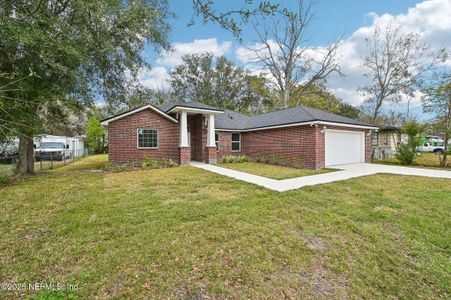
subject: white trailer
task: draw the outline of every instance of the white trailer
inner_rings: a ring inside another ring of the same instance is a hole
[[[87,154],[87,150],[85,144],[85,138],[81,136],[77,137],[56,136],[52,135],[42,135],[34,138],[35,149],[39,149],[46,145],[46,143],[63,143],[65,150],[65,158],[74,157],[79,157]]]

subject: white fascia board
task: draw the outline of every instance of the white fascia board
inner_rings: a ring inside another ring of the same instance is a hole
[[[101,123],[102,126],[109,126],[107,125],[111,122],[122,118],[133,114],[144,110],[146,109],[150,109],[164,117],[175,123],[178,123],[178,121],[162,111],[155,107],[151,105],[147,105],[117,116],[110,119],[106,120],[102,122]]]
[[[195,113],[203,113],[216,114],[220,114],[224,113],[223,111],[213,110],[207,109],[193,108],[181,106],[175,106],[169,111],[167,112],[169,113],[174,112],[178,112],[183,111]]]
[[[330,122],[326,122],[320,121],[319,124],[324,125],[338,126],[343,127],[355,128],[364,129],[377,129],[380,127],[375,126],[357,125],[342,123]]]

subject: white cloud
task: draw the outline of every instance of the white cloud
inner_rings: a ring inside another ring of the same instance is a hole
[[[215,37],[210,39],[205,39],[195,40],[189,43],[173,43],[173,51],[165,51],[157,61],[158,64],[173,67],[180,64],[182,61],[182,57],[187,54],[210,52],[216,56],[220,56],[226,54],[230,50],[232,43],[228,41],[223,42],[219,43]]]
[[[421,40],[426,42],[431,45],[431,50],[437,50],[442,47],[451,48],[451,14],[451,0],[433,0],[422,2],[413,7],[408,9],[407,13],[398,15],[384,14],[380,16],[374,13],[368,15],[373,18],[370,26],[362,27],[355,31],[350,38],[345,41],[339,52],[341,56],[341,63],[344,73],[349,75],[343,78],[333,75],[329,78],[328,83],[329,88],[345,101],[354,105],[362,103],[364,99],[358,91],[358,88],[369,81],[363,75],[365,71],[362,67],[362,57],[366,52],[364,39],[373,33],[376,27],[384,27],[391,23],[396,26],[400,26],[401,30],[405,32],[415,32],[420,34]],[[411,104],[420,105],[419,95],[411,100]],[[403,102],[407,102],[406,97]]]
[[[446,47],[451,50],[451,0],[431,0],[422,2],[411,8],[404,14],[394,15],[388,14],[378,15],[374,12],[367,15],[372,18],[371,24],[358,29],[348,38],[344,42],[337,54],[340,59],[343,73],[348,76],[341,77],[337,74],[332,74],[328,79],[327,85],[335,94],[346,102],[355,105],[361,104],[364,100],[358,88],[368,83],[368,79],[363,76],[365,72],[362,66],[362,58],[366,53],[365,42],[365,38],[372,34],[376,27],[384,27],[391,23],[400,26],[403,31],[408,32],[415,32],[420,34],[422,40],[430,44],[433,51],[442,47]],[[257,43],[246,47],[239,47],[236,51],[236,57],[245,64],[251,63],[253,58],[253,52],[246,48],[257,49],[262,45]],[[321,53],[321,48],[317,48],[316,53],[308,52],[317,59],[318,53]],[[410,101],[415,105],[419,105],[419,96]],[[273,44],[271,49],[277,49]],[[449,63],[451,66],[451,57]]]
[[[157,89],[158,88],[169,88],[168,82],[170,69],[182,63],[182,57],[187,54],[197,53],[210,52],[217,56],[223,55],[227,53],[231,47],[231,42],[227,41],[220,43],[215,37],[210,39],[205,39],[195,40],[189,43],[173,43],[173,51],[164,51],[156,61],[156,66],[149,70],[142,71],[139,75],[139,80],[145,87]]]
[[[155,67],[149,70],[145,71],[140,74],[139,75],[139,79],[141,83],[142,84],[146,87],[154,89],[167,88],[168,88],[168,84],[167,80],[169,77],[169,73],[167,69],[163,67],[159,66],[161,67]]]

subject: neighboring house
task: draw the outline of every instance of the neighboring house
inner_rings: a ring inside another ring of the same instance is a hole
[[[247,116],[240,113],[216,108],[200,103],[190,102],[179,104],[172,104],[159,107],[148,105],[103,120],[101,124],[108,128],[109,152],[109,160],[118,164],[132,161],[139,162],[145,157],[173,159],[181,165],[187,165],[192,160],[214,163],[224,155],[247,155],[252,158],[269,155],[284,159],[301,160],[305,168],[317,169],[328,166],[351,163],[370,162],[372,150],[371,145],[371,131],[378,127],[352,119],[303,106],[294,107],[254,116]]]
[[[379,129],[372,132],[372,146],[375,152],[385,152],[389,156],[394,154],[397,150],[398,146],[402,143],[407,142],[408,138],[408,134],[402,133],[401,127],[391,126],[381,126]]]

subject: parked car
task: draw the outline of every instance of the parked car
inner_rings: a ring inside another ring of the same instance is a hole
[[[18,146],[16,142],[14,141],[10,141],[12,142],[8,142],[0,143],[0,163],[10,163],[11,159],[18,156]]]
[[[65,150],[69,147],[63,143],[59,142],[44,142],[39,145],[39,146],[35,151],[35,159],[38,160],[62,160],[67,159],[71,157],[71,155],[70,151]]]
[[[426,152],[439,154],[443,154],[444,152],[444,141],[440,138],[428,138],[423,141],[422,145],[417,148],[419,152]]]

